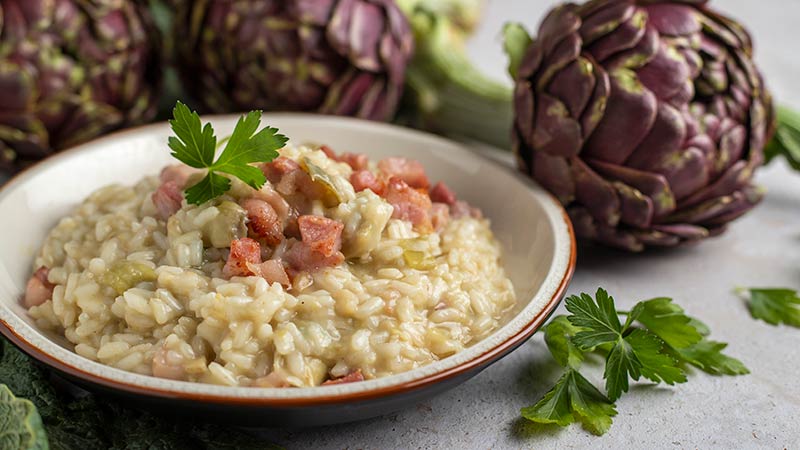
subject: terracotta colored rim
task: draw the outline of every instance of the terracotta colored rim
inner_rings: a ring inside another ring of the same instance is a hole
[[[548,318],[558,305],[566,292],[575,270],[577,255],[577,247],[575,234],[571,221],[558,199],[548,193],[550,199],[560,211],[568,232],[570,243],[570,253],[568,263],[558,287],[543,308],[518,332],[487,351],[461,364],[403,383],[357,392],[297,398],[281,398],[241,397],[176,391],[172,390],[140,386],[87,372],[52,356],[28,341],[14,331],[8,323],[0,318],[0,333],[23,352],[40,362],[68,376],[96,386],[131,394],[164,399],[174,399],[210,403],[250,406],[299,407],[365,401],[397,395],[431,386],[440,382],[486,366],[498,360],[529,339]],[[27,167],[6,181],[4,188],[16,184],[17,178],[41,164],[55,158],[50,157]],[[109,136],[117,137],[121,134],[138,131],[144,127],[135,127]],[[203,116],[209,118],[226,116]]]

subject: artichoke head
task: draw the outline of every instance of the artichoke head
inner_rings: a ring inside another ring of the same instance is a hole
[[[248,0],[200,0],[179,3],[173,30],[179,69],[189,94],[208,112],[226,112],[255,109],[315,111],[327,114],[348,115],[377,120],[387,120],[393,117],[402,93],[406,68],[413,51],[413,37],[407,20],[392,0],[297,0],[252,2]]]
[[[149,120],[155,114],[155,104],[160,78],[159,60],[160,52],[154,35],[156,31],[146,8],[138,2],[118,0],[1,0],[0,5],[0,130],[0,169],[17,170],[58,150],[83,142],[112,129]]]
[[[763,162],[764,147],[772,132],[774,119],[772,100],[753,61],[751,38],[740,24],[713,11],[701,0],[596,0],[581,4],[566,4],[553,9],[543,21],[534,40],[522,36],[523,45],[508,45],[515,76],[513,145],[521,168],[554,194],[565,204],[579,236],[636,252],[648,246],[673,246],[721,233],[729,222],[747,212],[759,202],[763,192],[751,182],[754,170]]]

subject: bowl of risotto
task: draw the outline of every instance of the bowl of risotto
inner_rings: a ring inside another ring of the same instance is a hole
[[[270,162],[254,164],[267,181],[257,188],[230,176],[230,189],[208,201],[188,203],[182,193],[204,174],[171,158],[166,143],[172,132],[166,123],[117,133],[62,153],[23,172],[2,188],[0,199],[4,232],[0,238],[0,332],[26,353],[80,386],[121,396],[146,407],[164,405],[241,424],[310,426],[356,420],[396,410],[464,382],[526,341],[545,320],[561,299],[574,269],[575,247],[571,226],[558,201],[514,171],[445,139],[393,126],[343,118],[296,114],[267,114],[263,120],[291,138]],[[238,116],[209,117],[220,136],[232,132]]]

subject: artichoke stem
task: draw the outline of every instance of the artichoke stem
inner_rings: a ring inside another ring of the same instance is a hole
[[[411,17],[417,44],[415,55],[407,74],[407,83],[411,101],[418,116],[418,125],[428,130],[447,135],[478,140],[510,151],[510,130],[513,119],[512,96],[511,88],[486,76],[470,62],[464,48],[464,35],[447,17],[439,15],[420,7],[415,10]]]

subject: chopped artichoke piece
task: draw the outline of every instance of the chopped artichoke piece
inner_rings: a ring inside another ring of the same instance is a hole
[[[342,251],[347,258],[356,258],[366,255],[378,246],[382,234],[394,211],[393,206],[388,203],[370,190],[365,190],[356,194],[355,198],[338,206],[332,213],[333,218],[341,221],[345,225],[342,234]]]
[[[304,157],[302,161],[303,165],[311,177],[313,181],[318,183],[324,187],[327,195],[322,200],[326,207],[332,207],[351,200],[355,198],[355,192],[352,186],[345,180],[341,177],[328,174],[325,170],[312,162],[308,157]]]
[[[154,269],[145,263],[138,261],[121,260],[114,263],[100,276],[98,280],[100,284],[111,287],[120,295],[129,289],[142,282],[151,281],[156,281],[156,275]]]
[[[413,269],[422,270],[427,270],[432,269],[435,265],[435,260],[424,252],[407,249],[403,251],[403,258],[407,266]]]
[[[226,200],[217,205],[219,213],[215,218],[211,220],[204,226],[202,232],[204,245],[219,248],[229,247],[231,241],[244,237],[247,233],[246,217],[247,217],[246,211],[239,205],[231,201]]]

